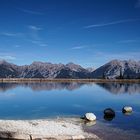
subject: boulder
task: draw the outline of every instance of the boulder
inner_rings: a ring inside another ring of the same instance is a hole
[[[109,108],[108,108],[104,110],[104,113],[105,117],[115,117],[115,111],[113,109]]]
[[[132,107],[128,106],[126,106],[122,108],[122,112],[125,113],[131,113],[133,111]]]
[[[95,121],[96,120],[96,116],[92,113],[86,113],[85,115],[85,119],[89,121]]]

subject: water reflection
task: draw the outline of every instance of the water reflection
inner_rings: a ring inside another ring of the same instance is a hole
[[[80,83],[74,82],[67,83],[53,82],[49,82],[47,83],[0,83],[0,91],[4,92],[11,89],[21,86],[26,88],[30,88],[34,91],[39,91],[46,90],[50,91],[51,90],[64,90],[64,89],[72,91],[73,90],[78,89],[82,86],[86,84],[82,83]]]
[[[140,125],[136,125],[140,123],[140,110],[139,112],[140,104],[139,100],[140,98],[140,94],[132,94],[133,93],[140,93],[140,84],[135,83],[131,84],[123,83],[124,84],[116,83],[97,83],[99,84],[91,83],[86,83],[68,82],[64,83],[60,82],[47,82],[29,83],[31,82],[26,83],[0,83],[0,119],[38,119],[51,117],[64,116],[77,116],[79,117],[83,115],[88,112],[92,112],[96,115],[98,120],[104,123],[108,123],[114,127],[118,127],[124,129],[130,129],[134,128],[135,130],[140,131]],[[121,110],[123,106],[127,105],[132,106],[134,109],[133,114],[128,116],[123,114]],[[111,117],[103,116],[103,110],[107,108],[113,108],[116,114],[116,116]],[[95,123],[84,122],[88,127],[94,125]],[[132,95],[124,94],[120,94],[116,96],[112,95],[119,93],[130,93]],[[108,92],[112,93],[114,94],[108,94]]]
[[[27,88],[29,88],[33,90],[33,91],[37,91],[48,90],[48,91],[53,90],[63,90],[65,89],[70,91],[78,89],[85,85],[93,85],[93,83],[85,83],[69,82],[64,83],[58,82],[49,82],[45,83],[0,83],[0,92],[5,92],[5,91],[13,89],[20,86]],[[132,94],[136,93],[140,93],[140,84],[138,83],[95,83],[99,86],[114,94],[127,93]]]
[[[104,115],[104,119],[107,121],[111,121],[116,117],[114,116],[110,116]]]
[[[98,85],[102,87],[108,91],[114,94],[129,93],[129,94],[140,93],[140,84],[138,83],[98,83]]]

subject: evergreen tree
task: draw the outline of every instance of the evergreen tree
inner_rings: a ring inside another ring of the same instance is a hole
[[[102,76],[104,80],[105,78],[105,72],[103,72],[103,76]]]
[[[120,69],[120,74],[119,79],[123,79],[123,76],[122,69]]]

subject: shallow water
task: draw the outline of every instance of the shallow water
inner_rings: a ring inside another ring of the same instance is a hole
[[[110,128],[115,128],[130,132],[133,132],[133,134],[139,134],[140,130],[140,84],[133,83],[129,84],[125,83],[77,83],[75,82],[71,83],[50,82],[46,83],[0,83],[0,119],[39,119],[43,118],[67,116],[79,117],[83,115],[87,112],[94,112],[96,115],[99,122]],[[108,121],[104,119],[103,110],[109,107],[114,109],[116,113],[115,117],[112,121]],[[121,110],[124,105],[132,106],[134,111],[131,115],[124,115]],[[97,124],[93,129],[85,128],[90,130],[87,131],[92,131],[99,132],[98,128],[99,124]]]

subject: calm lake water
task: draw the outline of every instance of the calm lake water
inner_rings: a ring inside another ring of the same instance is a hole
[[[77,117],[83,116],[86,112],[92,112],[96,114],[98,121],[104,124],[110,125],[116,128],[119,128],[125,130],[130,130],[136,133],[140,132],[140,84],[114,83],[75,83],[77,82],[69,83],[60,83],[51,82],[47,83],[17,83],[19,84],[13,83],[0,83],[0,119],[37,119],[62,116],[68,117],[72,116]],[[114,109],[116,113],[115,117],[112,121],[108,121],[104,119],[103,110],[109,107]],[[131,115],[124,115],[121,110],[124,105],[132,106],[134,111]]]

